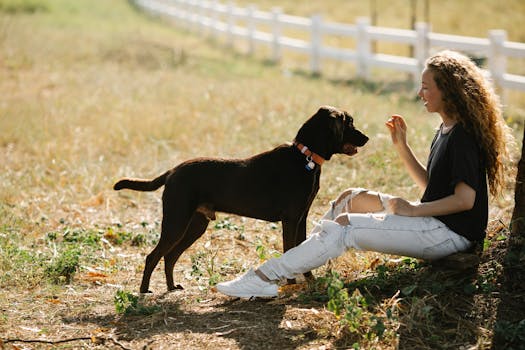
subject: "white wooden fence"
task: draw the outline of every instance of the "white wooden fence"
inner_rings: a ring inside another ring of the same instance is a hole
[[[250,55],[255,52],[256,45],[265,43],[270,49],[272,61],[277,62],[281,59],[283,50],[295,51],[309,56],[310,68],[313,73],[321,73],[321,60],[326,58],[355,64],[357,77],[365,79],[369,78],[371,68],[378,67],[411,73],[417,85],[426,58],[435,50],[444,48],[457,50],[469,54],[487,58],[487,72],[498,88],[525,91],[525,76],[507,73],[507,58],[525,58],[525,43],[506,41],[506,32],[502,30],[490,30],[488,38],[469,37],[435,33],[431,32],[428,23],[417,23],[415,30],[409,30],[372,26],[367,18],[358,18],[355,25],[323,21],[319,14],[308,18],[286,15],[277,7],[270,12],[260,11],[253,5],[245,8],[238,7],[231,3],[224,4],[217,1],[181,0],[134,0],[137,5],[151,13],[169,18],[172,22],[189,29],[217,36],[222,35],[228,44],[233,46],[235,39],[240,38],[246,41]],[[414,57],[397,56],[372,52],[372,42],[384,41],[412,45]],[[355,42],[355,49],[335,47],[324,44],[322,39],[330,36],[351,37]],[[295,32],[302,32],[301,37],[290,37],[282,34],[285,29],[291,29]]]

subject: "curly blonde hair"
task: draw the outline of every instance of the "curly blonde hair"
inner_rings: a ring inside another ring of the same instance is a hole
[[[491,84],[483,75],[481,71],[470,58],[457,52],[447,50],[438,53],[426,60],[426,68],[432,72],[434,80],[442,95],[444,106],[444,113],[463,125],[465,129],[473,133],[485,156],[485,161],[490,192],[495,195],[504,187],[504,170],[505,160],[509,154],[507,147],[507,143],[512,137],[511,133],[502,116],[500,101]]]

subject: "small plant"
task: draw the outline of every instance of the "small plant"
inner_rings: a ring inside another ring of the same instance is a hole
[[[147,306],[140,303],[140,298],[132,293],[128,291],[122,290],[118,290],[114,298],[114,303],[117,314],[136,315],[151,315],[160,310],[160,307],[155,305],[151,306]]]
[[[202,266],[206,256],[205,252],[200,251],[195,254],[193,254],[190,256],[192,268],[191,275],[197,279],[199,281],[200,277],[204,276],[203,268]]]
[[[45,270],[45,275],[55,283],[60,284],[66,283],[64,284],[70,283],[74,275],[77,271],[80,265],[80,259],[81,253],[78,248],[66,248]]]
[[[129,232],[121,231],[117,231],[115,230],[111,227],[109,227],[104,234],[104,238],[105,238],[113,244],[117,245],[121,245],[126,241],[130,240],[129,241],[133,242],[133,237],[131,233]]]
[[[259,238],[255,243],[256,245],[256,252],[261,262],[267,260],[271,258],[276,258],[282,256],[280,255],[282,254],[277,251],[268,249]]]
[[[119,314],[129,313],[131,310],[135,310],[138,305],[138,297],[127,291],[118,290],[114,298],[114,303],[116,311]]]
[[[367,340],[371,340],[376,337],[382,339],[387,329],[385,323],[388,318],[393,318],[391,312],[387,313],[387,317],[379,316],[373,314],[366,299],[357,288],[350,294],[343,281],[337,272],[329,271],[323,279],[324,283],[326,283],[328,298],[327,308],[334,313],[344,327],[353,334],[361,334]]]
[[[18,284],[22,283],[26,285],[38,281],[41,277],[41,266],[42,258],[41,254],[35,252],[34,250],[24,249],[16,239],[15,237],[4,235],[0,235],[0,289],[6,288],[8,284]]]
[[[142,234],[138,234],[134,236],[133,237],[131,240],[131,245],[137,247],[143,246],[147,244],[146,236]]]
[[[209,287],[213,286],[218,283],[220,279],[220,275],[216,270],[215,263],[216,253],[212,255],[210,251],[206,250],[207,251],[200,251],[190,257],[192,265],[191,275],[199,282],[202,278],[207,278],[207,284]]]
[[[97,246],[100,241],[102,236],[100,232],[96,230],[74,229],[68,228],[63,231],[63,241],[69,243],[75,243],[82,244],[90,246]],[[53,232],[47,234],[48,240],[52,241],[56,240],[57,236]]]
[[[235,223],[231,222],[229,218],[225,218],[225,219],[217,221],[217,222],[214,227],[216,229],[223,229],[233,231],[241,231],[244,229],[243,228],[236,225]]]

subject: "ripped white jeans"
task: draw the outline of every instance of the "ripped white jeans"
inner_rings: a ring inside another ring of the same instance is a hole
[[[316,225],[308,239],[298,246],[287,251],[281,257],[268,260],[258,268],[265,275],[271,280],[294,279],[295,275],[304,273],[319,267],[328,261],[341,255],[350,248],[361,250],[373,251],[396,255],[432,260],[438,259],[454,253],[469,249],[474,244],[464,237],[450,230],[445,224],[433,217],[411,217],[388,214],[384,211],[376,213],[360,214],[348,213],[349,225],[342,226],[333,220],[340,214],[346,212],[350,201],[358,194],[368,190],[362,189],[356,189],[337,204],[333,201],[330,209]],[[385,194],[377,193],[385,209],[388,205],[388,201],[392,196]]]

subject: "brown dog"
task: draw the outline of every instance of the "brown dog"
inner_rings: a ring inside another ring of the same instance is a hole
[[[173,268],[180,255],[204,233],[210,220],[215,220],[215,211],[225,212],[274,222],[281,221],[283,232],[283,247],[285,251],[301,243],[306,237],[306,218],[312,202],[318,191],[322,163],[336,153],[351,155],[357,153],[357,147],[363,146],[369,139],[353,126],[353,119],[348,113],[326,105],[305,122],[298,132],[293,144],[283,144],[272,150],[245,159],[231,160],[207,158],[199,158],[184,162],[152,180],[122,179],[113,186],[116,191],[125,188],[142,191],[153,191],[164,185],[163,200],[163,216],[160,240],[157,245],[147,257],[140,290],[141,294],[148,292],[151,274],[161,258],[164,257],[166,281],[168,290],[183,289],[180,285],[175,286],[173,279]]]

